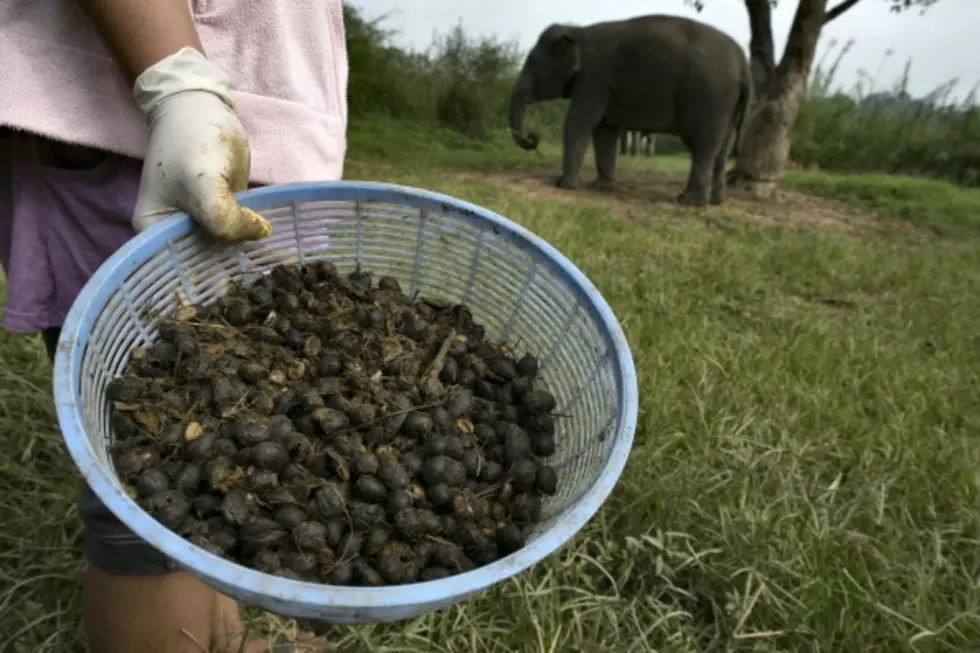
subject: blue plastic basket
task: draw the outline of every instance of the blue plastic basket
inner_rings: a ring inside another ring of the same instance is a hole
[[[235,599],[286,616],[349,624],[405,619],[455,603],[523,571],[555,551],[584,526],[611,492],[626,462],[634,434],[637,412],[636,376],[628,344],[611,310],[590,281],[569,261],[539,237],[491,211],[446,195],[379,183],[331,182],[294,184],[256,189],[239,194],[240,203],[265,215],[273,225],[272,236],[258,243],[234,246],[213,243],[183,213],[165,220],[134,238],[99,268],[75,301],[63,328],[55,360],[54,393],[60,425],[71,456],[98,497],[133,531],[203,581]],[[294,581],[261,573],[201,550],[157,522],[128,496],[114,473],[108,449],[111,439],[105,393],[108,383],[124,369],[130,349],[154,341],[156,329],[148,315],[160,315],[182,304],[212,301],[234,280],[265,272],[278,264],[328,259],[344,272],[361,266],[374,274],[397,277],[406,290],[465,303],[491,336],[519,342],[540,356],[542,379],[560,400],[556,450],[550,461],[559,470],[559,492],[544,505],[545,519],[521,551],[472,571],[432,582],[379,588],[335,587]]]

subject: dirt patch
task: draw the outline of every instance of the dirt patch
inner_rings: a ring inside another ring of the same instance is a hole
[[[584,203],[605,208],[617,216],[632,220],[652,217],[689,220],[693,217],[700,218],[708,227],[723,231],[733,230],[741,223],[748,222],[768,227],[785,227],[825,229],[854,234],[882,233],[911,228],[892,221],[883,222],[842,202],[812,196],[792,190],[780,190],[773,199],[759,200],[734,190],[729,190],[729,197],[724,205],[699,208],[679,206],[675,200],[684,187],[685,177],[658,173],[624,173],[619,175],[614,190],[600,191],[587,182],[577,192],[554,187],[554,175],[541,172],[501,172],[496,173],[457,173],[457,177],[465,179],[479,179],[518,194],[568,203]]]

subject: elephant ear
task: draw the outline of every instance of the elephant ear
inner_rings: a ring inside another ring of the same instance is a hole
[[[549,29],[550,41],[556,56],[556,60],[567,63],[572,73],[578,72],[581,66],[580,49],[572,32],[568,27],[556,25]]]

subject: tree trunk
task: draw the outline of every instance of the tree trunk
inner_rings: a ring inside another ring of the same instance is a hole
[[[728,179],[733,185],[745,188],[758,197],[769,197],[775,193],[782,172],[788,161],[793,127],[799,110],[821,30],[825,21],[827,0],[800,0],[790,31],[786,48],[782,58],[743,128],[735,168]],[[747,7],[755,0],[746,0]]]

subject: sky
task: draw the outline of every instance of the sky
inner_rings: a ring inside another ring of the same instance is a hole
[[[822,30],[816,60],[830,61],[850,40],[854,43],[840,64],[833,85],[849,92],[858,84],[873,92],[891,90],[901,77],[908,59],[912,59],[908,91],[919,98],[955,78],[959,80],[950,98],[963,99],[980,80],[980,0],[940,0],[923,15],[916,9],[898,14],[889,11],[887,0],[863,0]],[[742,0],[704,0],[705,8],[700,14],[680,0],[349,0],[370,19],[388,14],[382,25],[397,32],[394,40],[400,46],[423,51],[432,43],[434,34],[444,34],[460,22],[468,34],[517,41],[524,52],[533,45],[541,31],[551,23],[560,22],[582,25],[652,13],[680,15],[695,18],[726,31],[747,50],[750,36],[748,18]],[[773,28],[777,51],[781,54],[797,4],[796,0],[781,0],[773,14]],[[828,6],[835,6],[840,0],[829,0]]]

